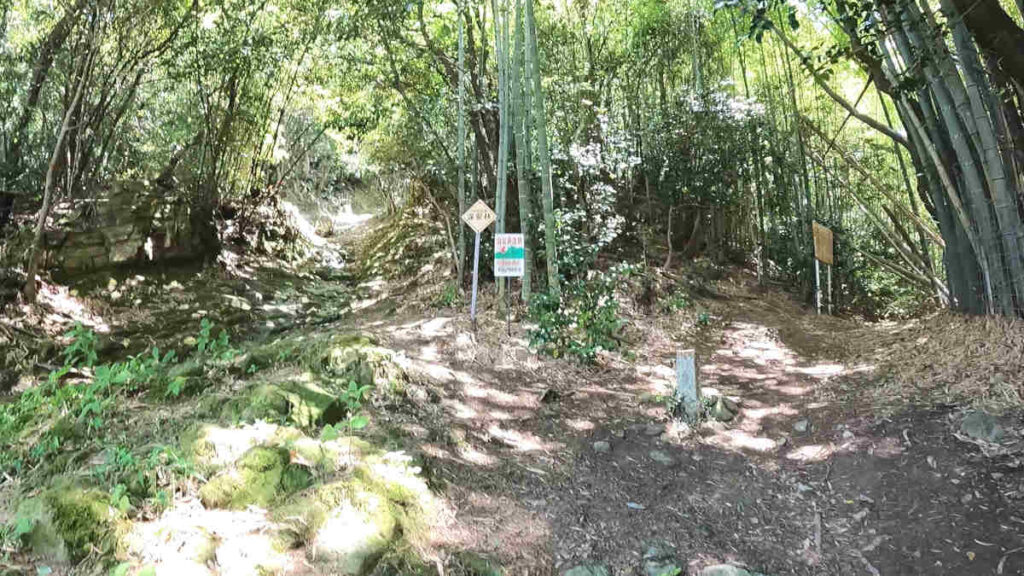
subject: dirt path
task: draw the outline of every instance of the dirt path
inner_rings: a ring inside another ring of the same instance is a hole
[[[432,476],[456,508],[456,522],[439,541],[497,557],[511,574],[555,574],[580,565],[606,565],[613,574],[644,574],[644,553],[653,545],[672,548],[671,561],[691,575],[710,564],[728,562],[768,574],[1024,574],[1023,510],[1001,493],[994,479],[1017,469],[998,471],[952,435],[955,421],[945,412],[911,411],[892,419],[877,420],[857,399],[858,387],[866,385],[857,370],[831,359],[855,324],[812,316],[781,296],[759,294],[742,284],[712,305],[722,316],[717,328],[697,342],[703,385],[740,400],[740,416],[729,424],[710,423],[689,434],[667,418],[662,406],[644,399],[670,390],[672,350],[683,343],[647,338],[639,347],[636,363],[610,362],[592,370],[538,358],[527,352],[521,336],[502,337],[504,325],[486,319],[478,341],[469,335],[467,320],[449,313],[430,318],[366,314],[360,323],[406,355],[409,370],[429,385],[413,417],[396,416],[389,425],[412,437]]]

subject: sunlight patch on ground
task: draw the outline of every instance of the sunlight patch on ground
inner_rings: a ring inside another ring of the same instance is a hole
[[[805,375],[820,379],[828,378],[843,373],[844,369],[843,365],[831,363],[819,364],[807,367],[787,368],[787,373],[796,373]]]
[[[490,455],[477,449],[471,445],[467,445],[459,448],[459,457],[469,463],[482,466],[492,466],[497,463],[497,459]]]
[[[486,399],[496,404],[507,407],[522,407],[521,399],[514,395],[501,391],[476,385],[467,384],[463,386],[463,394],[471,398]]]
[[[523,432],[516,430],[504,429],[496,425],[493,425],[488,428],[488,433],[497,438],[506,444],[521,452],[546,451],[554,450],[560,448],[560,444],[549,443],[529,432]]]
[[[426,376],[430,379],[439,382],[450,382],[456,379],[456,377],[452,370],[443,365],[431,362],[424,362],[416,360],[399,361],[395,363],[408,372],[414,374],[421,374]]]
[[[788,460],[803,462],[819,462],[829,459],[836,451],[836,447],[830,443],[825,444],[814,444],[798,447],[788,452],[785,456]]]
[[[67,287],[54,284],[49,284],[44,282],[38,292],[37,297],[39,303],[54,310],[55,314],[47,314],[47,321],[57,324],[63,324],[69,318],[74,322],[79,322],[99,333],[109,333],[110,327],[102,318],[92,313],[83,301]]]
[[[713,436],[707,438],[708,444],[725,449],[741,451],[769,452],[777,448],[778,442],[769,438],[753,435],[744,430],[738,429],[728,429],[719,432]]]
[[[263,421],[259,421],[254,424],[247,425],[237,428],[226,428],[210,425],[204,427],[200,437],[210,443],[214,448],[214,456],[211,460],[211,464],[222,466],[228,465],[236,460],[251,447],[268,442],[274,437],[279,427]]]
[[[574,430],[582,432],[594,430],[595,429],[595,425],[592,421],[588,420],[578,419],[571,419],[567,421],[568,426]]]
[[[275,552],[268,535],[272,527],[263,510],[252,508],[244,511],[208,510],[196,499],[177,502],[155,521],[134,523],[127,539],[130,558],[139,564],[155,566],[157,575],[210,574],[206,564],[216,562],[219,574],[243,575],[259,573],[259,566],[282,569],[291,561],[288,557]]]
[[[294,204],[284,200],[281,204],[282,210],[291,218],[295,228],[305,240],[314,246],[319,247],[324,247],[328,242],[316,232],[316,228]]]
[[[675,389],[676,383],[676,377],[674,368],[666,365],[641,365],[636,368],[639,382],[643,384],[644,391],[658,395],[668,393]]]
[[[780,393],[790,396],[803,396],[811,391],[812,387],[796,384],[773,384],[765,386],[765,387]]]
[[[419,353],[419,358],[428,362],[432,361],[436,361],[440,359],[437,348],[435,344],[429,344],[421,347]]]
[[[478,416],[478,412],[472,407],[460,401],[451,399],[443,400],[443,405],[448,408],[455,418],[462,420],[475,420]]]
[[[343,206],[341,211],[330,216],[330,218],[335,224],[339,228],[343,230],[357,227],[371,220],[375,216],[372,214],[355,214],[350,203]]]

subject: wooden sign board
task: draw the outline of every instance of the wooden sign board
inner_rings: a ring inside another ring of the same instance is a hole
[[[494,269],[495,277],[523,277],[525,269],[525,246],[523,234],[496,234],[494,241]]]
[[[830,265],[834,264],[833,245],[833,232],[828,228],[814,222],[812,227],[813,231],[814,245],[814,254],[815,258],[823,263]]]
[[[493,210],[482,200],[479,200],[469,208],[462,216],[463,221],[473,229],[478,234],[487,228],[496,220],[496,216]]]

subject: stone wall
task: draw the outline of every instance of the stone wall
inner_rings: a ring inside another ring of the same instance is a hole
[[[85,272],[125,264],[191,257],[187,204],[173,194],[161,188],[139,183],[115,183],[96,199],[68,201],[55,207],[56,224],[45,234],[46,265],[70,273]]]

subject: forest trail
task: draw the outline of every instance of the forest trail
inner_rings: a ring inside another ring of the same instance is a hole
[[[398,393],[389,379],[373,392],[371,422],[358,441],[414,464],[406,469],[438,505],[414,542],[444,575],[493,574],[472,565],[474,559],[492,560],[509,575],[623,575],[701,574],[704,568],[725,563],[765,575],[1023,574],[1024,566],[1019,458],[991,456],[959,438],[960,411],[916,409],[900,401],[878,405],[884,376],[871,358],[892,342],[894,326],[816,315],[776,288],[760,288],[748,270],[715,268],[714,281],[686,271],[687,310],[649,312],[624,302],[623,349],[586,366],[568,359],[552,359],[530,350],[525,312],[514,308],[510,334],[491,285],[482,287],[479,330],[473,333],[466,306],[437,301],[449,274],[444,249],[424,242],[414,223],[354,216],[329,237],[312,236],[309,243],[323,251],[315,265],[292,265],[272,257],[226,258],[222,267],[178,268],[91,278],[68,287],[50,286],[40,296],[54,311],[39,322],[79,320],[104,328],[101,355],[114,358],[155,346],[168,350],[191,338],[201,317],[228,329],[243,356],[201,372],[191,392],[174,401],[135,401],[128,410],[109,414],[112,427],[133,431],[119,445],[142,447],[173,438],[195,459],[206,457],[185,441],[191,430],[199,430],[232,463],[247,446],[276,445],[286,432],[317,445],[322,426],[291,427],[259,412],[257,391],[299,378],[330,378],[314,369],[334,356],[334,342],[365,334],[404,373]],[[172,573],[251,574],[265,562],[283,574],[334,573],[317,565],[316,539],[272,555],[268,536],[281,529],[281,508],[232,510],[202,502],[202,490],[212,479],[189,476],[177,487],[172,507],[135,517],[130,561]],[[728,423],[711,421],[692,429],[671,417],[666,401],[675,386],[674,356],[678,348],[695,348],[703,392],[735,400],[738,414]],[[338,459],[341,468],[317,477],[313,491],[345,477],[353,461]],[[0,486],[0,503],[18,493],[14,482]],[[371,574],[385,574],[396,565],[381,561]],[[201,561],[182,557],[186,545]]]
[[[683,343],[645,336],[634,363],[610,359],[597,369],[540,359],[528,352],[517,328],[509,338],[496,314],[485,312],[480,334],[474,339],[465,315],[444,312],[432,317],[387,313],[366,315],[359,323],[405,355],[409,372],[431,385],[415,418],[389,423],[416,437],[433,478],[440,480],[457,514],[446,542],[498,558],[511,574],[556,574],[577,566],[608,567],[612,574],[669,574],[673,565],[692,575],[707,565],[729,563],[767,574],[1024,574],[1020,517],[992,480],[1000,476],[972,447],[953,436],[959,421],[949,412],[910,411],[892,418],[875,417],[866,397],[866,367],[839,361],[854,336],[864,337],[864,324],[813,315],[778,292],[761,290],[742,272],[708,303],[720,320],[697,341],[702,386],[738,400],[741,414],[729,424],[707,423],[692,433],[669,419],[656,394],[672,389],[674,349]]]

